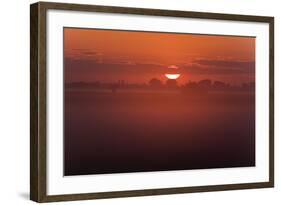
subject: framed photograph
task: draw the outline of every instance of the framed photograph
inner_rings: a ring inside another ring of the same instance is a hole
[[[40,2],[31,5],[30,34],[31,89],[30,188],[30,198],[35,201],[42,202],[184,193],[274,187],[274,182],[274,17],[164,10]]]

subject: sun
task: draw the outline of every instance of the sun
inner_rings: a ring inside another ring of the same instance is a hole
[[[169,79],[176,79],[180,77],[180,74],[165,74],[165,76]]]
[[[180,77],[181,74],[178,72],[178,68],[179,70],[178,66],[174,65],[170,65],[167,70],[168,72],[164,75],[169,79],[175,80]]]

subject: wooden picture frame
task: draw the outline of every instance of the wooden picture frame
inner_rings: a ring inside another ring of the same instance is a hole
[[[259,188],[274,187],[274,17],[226,14],[195,12],[149,9],[102,6],[90,5],[56,3],[40,2],[31,5],[30,10],[30,105],[30,199],[37,202],[46,202],[76,200],[97,199],[106,198],[139,196],[186,193],[216,191]],[[85,193],[62,194],[56,195],[48,195],[47,190],[48,183],[47,180],[48,171],[47,162],[47,134],[48,130],[47,123],[48,106],[47,95],[47,37],[47,11],[50,10],[92,12],[131,15],[166,17],[171,17],[201,19],[264,23],[269,25],[269,81],[269,142],[269,164],[268,168],[269,178],[267,181],[231,184],[194,186],[166,188],[147,189],[137,190],[116,191]]]

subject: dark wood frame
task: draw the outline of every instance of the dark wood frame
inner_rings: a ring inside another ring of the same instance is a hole
[[[30,89],[30,177],[30,199],[37,202],[51,202],[56,201],[79,200],[107,198],[140,196],[185,193],[229,190],[274,187],[274,17],[256,16],[227,14],[209,13],[150,9],[101,6],[90,5],[38,2],[30,6],[30,74],[31,78]],[[82,193],[63,195],[47,195],[46,190],[47,183],[46,182],[47,169],[46,164],[46,131],[46,88],[46,29],[46,13],[48,9],[69,10],[92,12],[99,12],[112,13],[145,15],[179,17],[207,19],[227,20],[238,21],[263,22],[269,24],[269,59],[270,85],[269,89],[270,95],[270,112],[269,155],[269,182],[246,183],[220,185],[189,187],[167,188],[158,189],[140,190],[120,191],[96,193]]]

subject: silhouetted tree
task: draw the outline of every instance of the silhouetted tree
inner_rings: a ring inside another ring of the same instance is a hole
[[[223,82],[219,81],[215,81],[213,87],[217,89],[222,89],[226,88],[226,84]]]
[[[149,85],[154,88],[160,88],[162,86],[162,82],[158,79],[157,78],[153,78],[149,81]]]
[[[203,79],[205,80],[202,80],[198,82],[198,86],[201,88],[205,88],[206,89],[211,88],[212,82],[212,81],[208,79]]]
[[[174,79],[168,79],[166,82],[166,86],[169,88],[177,88],[177,81]]]
[[[190,81],[184,85],[181,90],[183,94],[188,95],[197,96],[206,95],[208,93],[208,89],[205,88],[199,85],[199,83]],[[203,85],[205,85],[204,82]]]
[[[112,93],[116,93],[118,88],[118,84],[113,84],[115,83],[111,84],[110,88],[112,92]]]
[[[198,83],[190,81],[189,82],[185,84],[184,88],[198,88]]]

